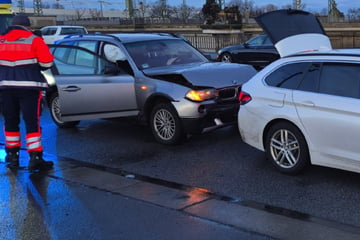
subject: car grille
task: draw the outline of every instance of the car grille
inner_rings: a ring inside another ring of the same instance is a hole
[[[240,87],[238,86],[231,86],[233,87],[229,87],[218,89],[217,90],[217,101],[224,102],[222,101],[226,102],[230,101],[237,100],[238,95],[240,90]]]

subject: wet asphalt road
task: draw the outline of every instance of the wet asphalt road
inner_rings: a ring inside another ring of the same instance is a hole
[[[357,207],[360,200],[359,182],[360,174],[320,167],[312,167],[303,174],[298,176],[289,176],[278,173],[272,167],[264,158],[264,154],[242,143],[236,127],[230,127],[201,136],[194,136],[182,145],[176,146],[164,146],[155,142],[150,131],[146,126],[138,125],[132,120],[107,120],[83,121],[76,129],[58,129],[52,122],[46,110],[42,117],[44,152],[77,160],[118,169],[161,180],[207,189],[213,192],[239,200],[267,204],[288,215],[297,214],[303,214],[307,217],[313,216],[319,219],[330,220],[331,222],[360,227],[360,212]],[[0,140],[3,143],[3,135]]]

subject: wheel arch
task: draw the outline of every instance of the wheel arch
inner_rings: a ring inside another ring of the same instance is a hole
[[[278,119],[274,119],[268,123],[267,124],[264,129],[263,133],[262,134],[262,143],[264,150],[266,147],[266,137],[269,130],[273,125],[280,123],[288,123],[292,125],[299,130],[299,131],[303,136],[305,140],[307,147],[309,150],[309,145],[307,137],[304,134],[302,129],[301,129],[294,123],[288,119],[282,118],[276,118]],[[310,158],[311,160],[311,157]]]
[[[46,88],[45,100],[46,98],[46,103],[49,104],[52,94],[58,92],[57,86],[52,86],[47,89]]]
[[[173,101],[175,101],[170,96],[162,93],[158,93],[150,96],[146,101],[143,108],[142,112],[143,112],[142,116],[142,120],[146,122],[147,123],[149,123],[150,115],[152,110],[156,104],[161,103],[170,103]]]

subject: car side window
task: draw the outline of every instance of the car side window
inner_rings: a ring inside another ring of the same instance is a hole
[[[264,41],[266,36],[264,35],[260,35],[258,36],[257,36],[251,39],[247,42],[248,45],[253,46],[260,46],[262,45]]]
[[[55,34],[57,29],[56,28],[52,28],[48,27],[50,28],[46,28],[42,30],[41,31],[42,35],[45,36],[49,35],[53,35]]]
[[[105,66],[111,64],[95,54],[85,50],[77,48],[64,48],[58,47],[53,50],[52,53],[56,59],[54,60],[58,73],[61,75],[74,75],[89,74],[93,74],[97,75],[102,74]]]
[[[63,27],[65,28],[61,28],[61,30],[60,35],[64,35],[77,34],[86,34],[86,31],[82,28],[77,28],[71,27],[73,28],[69,27]]]
[[[320,73],[321,67],[321,63],[312,63],[301,82],[299,85],[298,90],[313,92],[317,92],[318,90],[318,81]]]
[[[268,36],[267,35],[264,41],[263,45],[268,46],[272,46],[273,44]]]
[[[266,77],[265,82],[269,85],[275,87],[291,89],[296,89],[304,75],[304,72],[308,69],[309,63],[294,63],[292,64],[288,64],[281,67],[273,72],[268,76]]]
[[[321,75],[320,74],[319,92],[321,93],[340,96],[355,98],[360,98],[360,65],[358,64],[325,63],[322,68]]]
[[[98,48],[99,44],[99,42],[97,41],[93,41],[86,40],[82,41],[66,41],[59,44],[62,45],[76,46],[84,48],[95,53],[97,53]]]

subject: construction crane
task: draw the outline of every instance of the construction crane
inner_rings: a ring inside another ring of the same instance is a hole
[[[336,9],[336,5],[337,5],[335,1],[336,0],[328,0],[328,12],[331,13],[334,9],[335,7]]]
[[[17,3],[18,1],[19,13],[25,13],[25,1],[23,0],[18,0]]]
[[[42,2],[41,0],[33,0],[34,15],[39,15],[37,16],[43,15]]]
[[[134,16],[134,5],[132,0],[125,0],[126,8],[128,12],[129,16],[129,18],[133,18]]]
[[[300,10],[302,8],[301,1],[302,0],[293,0],[293,8],[296,9]]]

